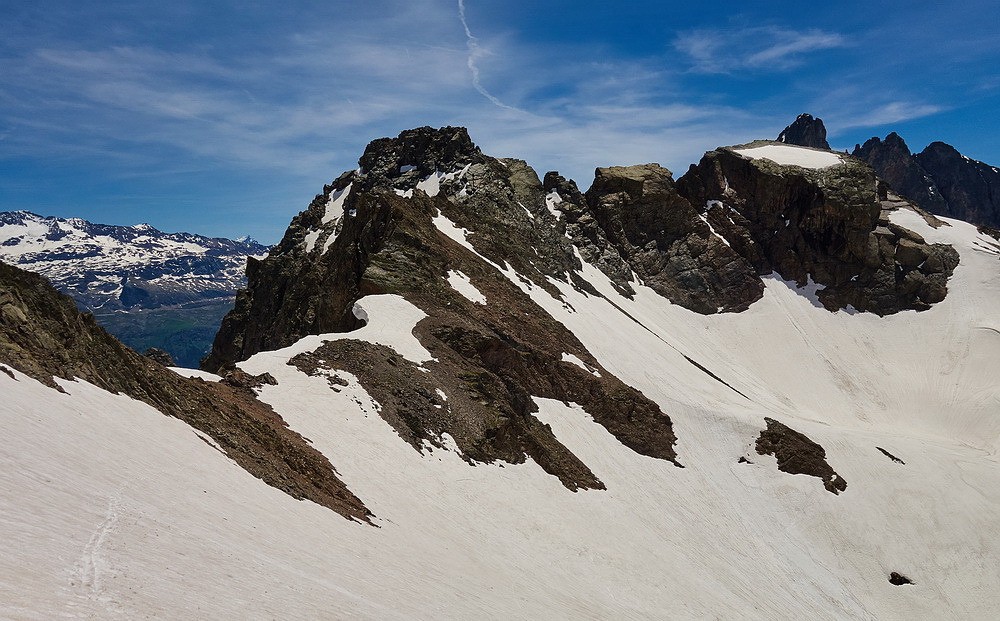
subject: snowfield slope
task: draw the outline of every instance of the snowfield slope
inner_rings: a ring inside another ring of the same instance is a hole
[[[741,312],[701,314],[672,303],[635,277],[627,290],[607,273],[617,264],[572,239],[573,228],[529,262],[519,248],[506,249],[470,215],[477,179],[500,183],[502,168],[480,161],[420,173],[411,186],[347,198],[336,218],[293,228],[272,260],[287,254],[304,275],[321,261],[335,262],[340,243],[364,249],[344,299],[355,329],[300,337],[236,363],[245,372],[275,378],[255,388],[260,399],[329,460],[340,479],[371,513],[370,524],[290,496],[250,475],[176,418],[84,382],[59,381],[63,394],[27,376],[9,359],[0,375],[6,440],[0,450],[0,528],[9,549],[0,559],[2,613],[13,618],[458,618],[991,619],[1000,607],[1000,389],[994,377],[1000,361],[1000,244],[965,222],[929,219],[901,202],[886,213],[890,223],[955,250],[959,258],[942,301],[886,315],[824,308],[820,285],[784,281],[779,274],[764,274],[762,295]],[[570,215],[550,212],[553,196],[511,185],[527,219],[561,232]],[[597,397],[609,388],[637,391],[653,405],[620,419]],[[813,445],[779,432],[777,460],[759,440],[774,421],[809,438]],[[407,242],[424,249],[421,272],[390,275],[385,266],[409,264]],[[821,461],[834,473],[825,479],[786,471]],[[550,381],[530,383],[508,368],[528,364]],[[517,313],[534,332],[499,334]],[[569,398],[547,398],[532,391],[589,398],[593,412]],[[438,324],[449,308],[468,323]],[[430,188],[432,174],[457,185]],[[657,431],[671,435],[663,446],[649,440]],[[406,391],[418,381],[423,404]],[[890,584],[894,571],[913,583]],[[330,321],[351,323],[337,308]],[[380,226],[392,235],[364,237]],[[559,247],[571,253],[564,272]],[[701,225],[691,235],[717,235]],[[502,443],[489,430],[508,430]]]

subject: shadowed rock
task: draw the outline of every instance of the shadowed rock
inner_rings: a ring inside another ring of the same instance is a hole
[[[756,442],[756,452],[761,455],[769,454],[776,457],[779,470],[792,474],[804,474],[820,478],[825,489],[837,495],[848,487],[846,481],[836,473],[826,460],[825,449],[804,435],[771,418],[765,418],[767,428],[761,432]]]
[[[830,146],[826,139],[827,132],[822,120],[804,112],[798,116],[793,123],[786,127],[777,137],[777,141],[782,143],[829,150]]]

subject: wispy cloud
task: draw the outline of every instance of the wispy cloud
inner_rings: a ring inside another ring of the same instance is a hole
[[[861,110],[846,114],[837,114],[832,117],[839,131],[854,128],[872,127],[908,121],[936,114],[946,110],[943,106],[913,102],[899,101],[893,101],[878,105],[868,110]]]
[[[488,54],[488,51],[481,47],[477,39],[472,33],[468,25],[466,14],[466,9],[464,0],[458,0],[458,11],[460,20],[466,36],[468,52],[467,62],[467,66],[471,75],[473,85],[477,92],[478,92],[495,105],[501,108],[512,110],[516,110],[513,107],[506,105],[484,87],[481,82],[480,71],[478,65],[479,58]]]
[[[849,41],[840,34],[818,30],[797,31],[773,27],[751,27],[738,29],[704,29],[691,31],[678,35],[673,42],[674,48],[687,56],[693,71],[704,73],[729,73],[749,69],[763,71],[784,71],[802,64],[806,56],[820,51],[846,47]]]
[[[276,13],[245,32],[208,26],[183,38],[150,36],[157,29],[135,26],[128,36],[111,37],[102,20],[83,21],[86,11],[67,1],[63,17],[40,11],[60,24],[46,38],[0,21],[0,58],[5,64],[0,95],[0,159],[32,159],[47,171],[52,163],[116,180],[167,177],[163,171],[194,172],[204,179],[227,177],[237,189],[245,179],[268,179],[268,187],[301,188],[300,193],[232,197],[233,204],[279,202],[287,212],[273,217],[280,227],[313,191],[355,163],[368,140],[420,125],[465,125],[486,153],[523,158],[540,171],[554,168],[588,186],[595,166],[656,161],[680,174],[708,148],[773,136],[800,111],[821,115],[833,135],[847,128],[877,126],[939,113],[951,102],[931,87],[896,84],[872,76],[871,48],[886,38],[819,28],[769,27],[689,29],[675,36],[672,49],[633,50],[631,43],[592,37],[551,37],[500,20],[498,7],[457,0],[381,0],[347,12],[330,3],[316,2],[308,16],[263,5]],[[176,22],[170,7],[149,10],[165,27]],[[854,60],[850,68],[833,67],[824,53],[838,50],[838,62]],[[205,182],[189,190],[192,197],[221,187]],[[211,3],[180,2],[182,10],[199,11]],[[791,71],[808,62],[810,71]]]

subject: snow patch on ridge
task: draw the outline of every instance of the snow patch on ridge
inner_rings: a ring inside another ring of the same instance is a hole
[[[356,317],[366,322],[364,326],[353,331],[344,333],[328,333],[306,336],[290,346],[279,350],[259,353],[238,365],[251,374],[262,373],[273,366],[276,360],[288,360],[298,354],[313,351],[325,342],[341,340],[358,340],[389,347],[402,357],[419,365],[434,358],[412,333],[417,323],[426,317],[426,313],[401,296],[394,294],[369,295],[356,302],[353,311]]]
[[[545,195],[545,205],[549,212],[558,220],[560,219],[562,214],[555,206],[563,202],[562,198],[557,191],[554,190]]]
[[[486,297],[472,283],[469,277],[461,271],[449,271],[447,279],[452,288],[475,304],[486,304]]]
[[[336,191],[332,193],[326,205],[324,215],[322,218],[323,225],[333,222],[339,221],[344,215],[344,203],[349,196],[353,186],[353,182],[348,184],[345,188]]]
[[[198,369],[193,369],[177,367],[166,367],[170,370],[184,377],[202,379],[211,382],[218,382],[222,380],[222,377],[216,374]]]
[[[304,237],[305,249],[307,253],[312,252],[313,249],[322,231],[314,229],[309,231]]]
[[[436,171],[416,184],[416,189],[422,190],[430,197],[437,196],[440,192],[440,187],[442,182],[462,179],[469,169],[472,164],[468,164],[460,170],[446,172]],[[408,198],[412,196],[412,190],[402,191],[397,188],[395,190],[398,195]]]
[[[792,165],[812,169],[821,169],[843,163],[842,157],[834,153],[783,144],[784,145],[768,145],[743,149],[734,149],[733,151],[741,155],[755,159],[766,159],[781,165]]]
[[[568,362],[575,365],[597,377],[601,377],[600,373],[588,366],[578,357],[570,353],[563,352],[560,359],[564,362]]]

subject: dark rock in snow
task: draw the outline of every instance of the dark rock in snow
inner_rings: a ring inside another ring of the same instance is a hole
[[[896,586],[900,586],[909,584],[913,584],[912,580],[905,576],[894,571],[890,573],[889,582]]]
[[[771,418],[765,418],[767,428],[761,432],[756,442],[756,451],[761,455],[769,454],[776,457],[780,471],[792,474],[804,474],[820,478],[823,482],[824,488],[837,495],[848,487],[846,481],[836,473],[826,460],[825,449],[804,435]]]
[[[895,463],[899,463],[900,464],[905,465],[905,462],[901,459],[892,454],[886,450],[880,447],[876,446],[875,448]]]

